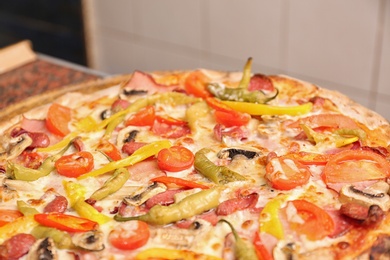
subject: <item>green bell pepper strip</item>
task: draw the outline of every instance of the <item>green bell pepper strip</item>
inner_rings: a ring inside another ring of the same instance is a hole
[[[120,160],[116,161],[112,161],[100,168],[83,175],[82,175],[76,179],[84,179],[90,177],[95,177],[117,169],[133,165],[146,159],[157,154],[162,149],[171,147],[170,141],[166,140],[156,141],[148,144],[138,149],[130,156]]]
[[[12,178],[18,180],[29,181],[33,181],[37,180],[42,177],[49,175],[55,168],[55,163],[68,149],[73,142],[72,139],[67,144],[60,152],[45,159],[38,169],[33,169],[29,168],[10,162],[7,163],[6,175]]]
[[[17,203],[17,207],[20,212],[24,215],[26,216],[29,215],[34,215],[40,213],[38,210],[34,208],[30,205],[24,201],[20,200],[18,200]]]
[[[39,225],[39,226],[34,227],[31,232],[31,233],[35,238],[40,239],[48,237],[52,238],[57,248],[62,249],[72,249],[76,248],[72,241],[71,237],[68,232],[57,230],[59,229],[47,227]]]
[[[244,176],[232,170],[225,166],[217,166],[207,158],[206,154],[212,151],[210,150],[212,149],[204,148],[195,153],[194,167],[197,171],[212,181],[217,184],[225,184],[230,182],[239,181],[243,181],[248,180]]]
[[[234,237],[236,241],[234,248],[235,248],[235,259],[240,260],[246,260],[257,259],[257,256],[255,248],[252,243],[249,242],[241,238],[231,223],[223,219],[222,219],[217,222],[223,222],[228,224],[232,231]]]
[[[111,220],[111,218],[97,211],[94,207],[89,204],[85,202],[85,198],[86,188],[82,185],[78,183],[70,181],[63,181],[63,185],[71,206],[80,216],[96,222],[100,224],[103,224]]]
[[[116,170],[115,170],[114,174],[104,183],[102,187],[95,191],[90,197],[90,199],[97,200],[101,200],[119,190],[125,184],[128,179],[130,175],[129,171],[125,168],[120,168]]]
[[[238,88],[245,89],[247,89],[249,86],[250,81],[251,77],[251,76],[252,58],[248,58],[248,59],[244,67],[243,74],[242,78],[239,84]]]
[[[279,209],[280,211],[282,204],[286,201],[287,197],[283,195],[282,196],[276,197],[271,200],[265,205],[260,214],[259,222],[260,232],[264,232],[272,235],[276,238],[280,240],[284,238],[284,229],[279,217]]]
[[[120,221],[141,220],[153,225],[165,225],[179,221],[183,219],[187,219],[200,214],[211,209],[216,208],[219,204],[219,200],[221,195],[222,189],[219,187],[215,187],[210,189],[200,191],[196,193],[190,195],[178,202],[168,206],[156,205],[151,208],[148,213],[143,215],[130,217],[123,217],[119,215],[115,215],[114,218],[116,221]]]
[[[253,115],[289,115],[293,116],[298,115],[309,113],[312,109],[312,103],[310,102],[301,105],[291,106],[275,106],[263,104],[258,104],[246,102],[226,101],[222,101],[222,103],[237,111],[247,113]]]
[[[220,99],[226,101],[245,102],[258,104],[257,103],[263,104],[268,102],[272,100],[277,96],[279,92],[277,89],[274,95],[270,96],[266,95],[266,94],[259,90],[255,91],[250,91],[244,88],[230,88],[216,83],[212,83],[207,86],[207,88],[215,97]]]

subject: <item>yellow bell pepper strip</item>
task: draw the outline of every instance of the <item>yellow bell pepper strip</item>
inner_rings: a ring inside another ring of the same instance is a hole
[[[55,228],[47,227],[39,225],[39,226],[34,227],[31,233],[35,238],[40,239],[48,237],[52,238],[57,248],[62,249],[74,249],[75,245],[73,244],[71,236],[66,232],[59,230]]]
[[[129,171],[125,168],[120,168],[116,170],[115,170],[114,174],[104,183],[102,187],[95,191],[90,197],[90,199],[95,200],[101,200],[119,190],[125,184],[128,179],[130,175]]]
[[[336,147],[340,147],[345,146],[349,144],[351,144],[359,140],[359,137],[364,137],[364,135],[360,131],[364,132],[363,130],[357,129],[351,129],[351,131],[346,130],[346,129],[342,131],[338,130],[337,130],[330,134],[326,134],[317,132],[312,129],[308,126],[301,123],[301,127],[305,133],[309,141],[313,142],[316,144],[326,142],[334,143]],[[349,135],[342,135],[343,133],[347,133]],[[358,136],[353,136],[356,135]]]
[[[286,199],[286,196],[280,196],[275,198],[274,198],[267,203],[261,212],[260,215],[259,221],[260,233],[262,232],[267,233],[274,236],[276,238],[280,240],[284,238],[284,232],[282,224],[279,217],[279,209],[280,211],[282,205]]]
[[[38,210],[34,208],[30,205],[24,201],[20,200],[18,200],[17,203],[17,207],[18,209],[24,216],[37,214],[40,213]]]
[[[59,142],[53,145],[49,146],[45,148],[36,148],[37,152],[43,152],[41,153],[48,152],[52,152],[57,150],[62,149],[68,145],[73,139],[77,137],[80,133],[79,131],[75,131],[70,133]]]
[[[184,250],[173,249],[163,248],[150,248],[140,252],[135,256],[135,260],[147,260],[151,259],[172,260],[182,259],[189,260],[221,260],[223,259],[218,257],[202,254],[196,253],[192,251]]]
[[[38,224],[39,223],[34,220],[34,215],[29,215],[27,216],[23,216],[18,218],[13,221],[8,223],[1,227],[0,228],[0,244],[1,244],[7,239],[19,233],[29,233],[31,229],[38,225]]]
[[[66,146],[59,152],[45,159],[41,165],[37,169],[33,169],[22,166],[9,161],[7,164],[6,174],[11,178],[18,180],[29,181],[33,181],[37,180],[42,177],[49,175],[55,168],[55,163],[68,149],[73,142],[71,139]]]
[[[111,220],[111,218],[97,211],[94,207],[87,203],[85,201],[86,188],[82,185],[78,183],[70,181],[63,181],[63,185],[66,193],[69,200],[70,205],[81,217],[89,219],[98,223],[103,224]]]
[[[75,125],[76,125],[76,129],[81,132],[89,132],[94,131],[97,127],[97,123],[95,119],[91,116],[90,115],[78,121]]]
[[[103,137],[103,138],[108,139],[112,136],[111,135],[114,131],[117,126],[124,120],[124,116],[120,116],[122,117],[118,117],[113,120],[107,125],[105,133]]]
[[[167,206],[157,205],[153,206],[149,211],[149,212],[143,215],[128,217],[124,217],[120,215],[115,215],[114,218],[116,221],[120,221],[139,220],[146,222],[153,225],[165,225],[176,222],[183,219],[187,219],[200,214],[211,209],[215,208],[219,205],[219,201],[222,191],[220,187],[216,187],[209,189],[200,191],[196,193],[190,195],[178,202]]]
[[[157,154],[161,150],[165,148],[169,148],[171,145],[170,141],[166,140],[156,141],[148,144],[138,149],[130,156],[126,158],[116,161],[110,162],[102,167],[81,176],[77,179],[84,179],[90,177],[95,177],[117,169],[133,165],[146,159]]]
[[[230,182],[239,181],[244,181],[247,179],[240,174],[232,170],[225,166],[220,166],[216,165],[207,158],[206,154],[210,152],[211,150],[207,148],[204,148],[195,153],[194,166],[197,171],[212,181],[217,184],[225,184]]]
[[[239,84],[238,88],[245,89],[247,89],[249,85],[251,77],[251,75],[252,59],[250,56],[247,61],[244,67],[243,71],[243,75]]]
[[[221,101],[225,104],[236,111],[243,112],[253,115],[292,115],[290,116],[300,115],[308,113],[312,110],[312,103],[310,102],[301,105],[291,106],[275,106],[263,104],[258,104],[246,102],[228,101]]]
[[[234,237],[236,241],[234,248],[235,254],[235,259],[240,260],[254,259],[255,260],[257,259],[257,256],[255,248],[253,244],[248,241],[245,240],[240,237],[235,229],[232,224],[224,219],[222,219],[218,222],[223,222],[228,224],[232,231]]]

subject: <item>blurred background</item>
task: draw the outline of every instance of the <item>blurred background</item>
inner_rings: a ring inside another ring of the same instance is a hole
[[[390,0],[272,0],[202,0],[196,1],[174,0],[113,0],[34,0],[0,1],[0,48],[26,38],[31,40],[35,51],[110,74],[129,73],[136,69],[148,71],[161,70],[206,68],[220,70],[241,70],[248,56],[254,59],[253,71],[271,74],[285,74],[305,80],[327,88],[337,90],[390,119]]]

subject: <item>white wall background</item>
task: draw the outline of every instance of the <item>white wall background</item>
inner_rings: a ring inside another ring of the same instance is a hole
[[[324,87],[345,93],[355,100],[390,119],[390,0],[204,0],[193,1],[186,0],[86,0],[89,25],[90,65],[95,69],[112,74],[130,73],[135,69],[148,71],[159,70],[206,68],[224,70],[241,70],[248,56],[254,58],[253,71],[272,74],[285,74],[307,80]]]

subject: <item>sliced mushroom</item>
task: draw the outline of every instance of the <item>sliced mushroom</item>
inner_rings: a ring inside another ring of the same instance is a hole
[[[261,153],[260,151],[252,147],[232,147],[223,149],[219,152],[218,151],[217,157],[221,159],[233,159],[237,156],[243,156],[247,159],[252,159],[260,155]]]
[[[57,251],[55,247],[55,245],[52,239],[48,237],[46,238],[40,239],[35,242],[35,243],[31,248],[27,256],[27,260],[53,260],[58,259]]]
[[[104,241],[104,237],[103,233],[99,230],[91,230],[93,231],[89,231],[80,233],[76,233],[76,234],[72,236],[72,241],[75,246],[88,250],[93,251],[100,251],[104,249],[105,248]]]
[[[139,132],[138,130],[134,130],[130,131],[127,135],[126,133],[124,140],[122,141],[125,143],[134,141],[136,137]]]
[[[296,247],[295,243],[291,242],[287,242],[289,243],[282,244],[278,244],[273,250],[273,255],[275,259],[283,259],[288,260],[293,259],[297,259]]]
[[[167,187],[163,184],[155,182],[149,186],[145,187],[141,187],[138,189],[134,191],[134,193],[129,195],[124,198],[124,202],[128,205],[135,206],[139,206],[149,199],[150,198],[157,194],[158,194],[167,190]]]
[[[0,152],[1,158],[7,159],[9,160],[14,158],[21,154],[23,151],[33,143],[33,139],[26,133],[25,133],[13,138],[5,133],[1,139],[2,148]]]
[[[390,185],[383,181],[379,181],[368,187],[363,189],[359,189],[352,185],[346,185],[341,189],[340,194],[340,198],[339,198],[342,203],[357,203],[364,206],[369,207],[372,205],[377,205],[384,211],[388,211],[390,208],[390,197],[388,193]]]

